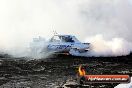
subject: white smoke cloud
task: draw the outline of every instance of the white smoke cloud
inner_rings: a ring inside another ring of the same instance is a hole
[[[110,40],[106,40],[103,35],[95,35],[97,36],[87,38],[86,41],[87,42],[88,40],[91,44],[91,47],[92,51],[90,52],[92,56],[119,56],[126,55],[130,54],[130,53],[132,50],[132,42],[129,42],[121,38],[113,38]]]
[[[127,43],[130,43],[132,41],[131,36],[132,30],[131,32],[132,24],[131,26],[132,20],[132,16],[131,18],[132,12],[131,13],[132,5],[129,0],[76,0],[25,0],[1,0],[0,3],[0,47],[1,51],[8,51],[13,52],[24,51],[26,50],[29,43],[32,39],[33,37],[42,36],[48,38],[53,34],[52,31],[55,30],[59,33],[66,34],[72,34],[76,36],[81,40],[84,40],[86,37],[91,36],[98,34],[102,34],[105,38],[105,41],[101,40],[99,41],[106,42],[104,41],[111,42],[107,40],[112,40],[112,42],[118,41],[122,43],[123,41],[123,45],[120,47],[125,47],[125,51],[126,49],[127,44],[125,46],[124,42],[131,41]],[[113,52],[113,48],[113,47],[110,43],[109,47],[112,47],[112,49],[108,50],[108,52]],[[128,46],[128,51],[124,54],[126,54],[130,51]],[[104,43],[105,47],[108,47],[105,45]],[[119,48],[118,51],[120,51]],[[115,39],[118,38],[120,39]]]

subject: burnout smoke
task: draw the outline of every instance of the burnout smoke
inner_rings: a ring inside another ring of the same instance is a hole
[[[51,34],[52,36],[52,31],[55,30],[59,33],[62,34],[69,34],[69,33],[76,36],[81,40],[83,40],[89,36],[100,34],[104,36],[98,40],[96,35],[92,38],[94,39],[90,41],[93,45],[95,54],[91,53],[94,55],[100,56],[105,54],[105,56],[110,55],[118,56],[119,55],[126,55],[130,53],[131,49],[131,44],[132,40],[131,37],[132,29],[131,31],[132,25],[131,26],[132,20],[132,2],[129,0],[75,0],[23,0],[1,0],[0,3],[0,49],[1,53],[2,51],[18,56],[24,56],[28,53],[21,53],[27,51],[30,42],[34,37],[41,36],[45,37],[46,39],[50,37]],[[98,47],[96,41],[99,42],[101,49]]]
[[[91,44],[91,49],[92,49],[90,53],[91,53],[92,56],[118,56],[127,55],[131,53],[132,49],[132,42],[129,42],[121,38],[113,38],[110,40],[106,40],[103,35],[95,35],[97,36],[87,38],[86,41],[87,42],[88,40]]]

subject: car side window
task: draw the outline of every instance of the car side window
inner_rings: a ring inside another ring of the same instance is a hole
[[[61,36],[62,41],[65,42],[73,42],[75,41],[71,38],[73,37],[67,36]]]
[[[70,37],[68,35],[67,40],[67,42],[74,42],[74,40]]]

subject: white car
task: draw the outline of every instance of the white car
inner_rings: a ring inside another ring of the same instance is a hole
[[[50,51],[55,53],[62,54],[69,54],[73,55],[73,52],[83,53],[89,51],[90,47],[90,43],[81,43],[75,36],[69,35],[62,35],[56,34],[58,35],[54,35],[48,42],[47,41],[45,45],[44,43],[46,42],[43,41],[45,40],[40,37],[38,39],[36,38],[34,42],[32,44],[33,48],[37,46],[38,47],[34,49],[37,49],[34,51],[41,52],[46,51],[50,52]]]

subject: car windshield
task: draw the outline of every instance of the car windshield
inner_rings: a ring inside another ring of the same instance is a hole
[[[53,42],[61,42],[61,38],[60,40],[59,36],[56,36],[52,37],[50,41]]]

